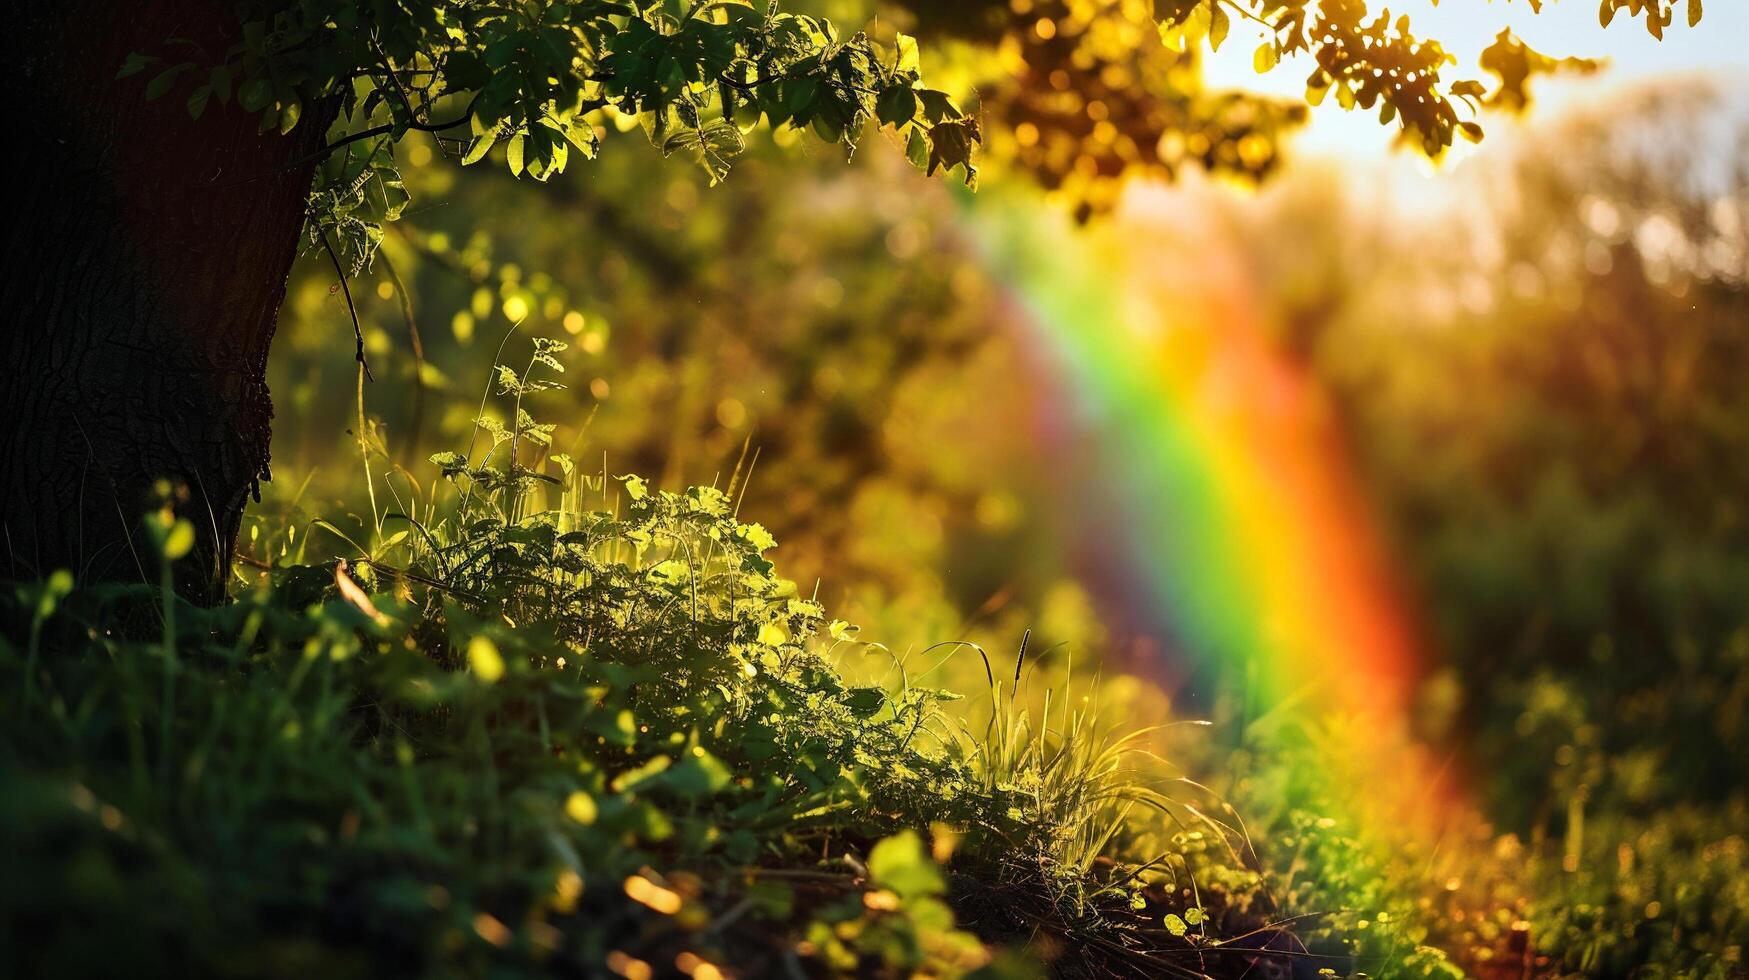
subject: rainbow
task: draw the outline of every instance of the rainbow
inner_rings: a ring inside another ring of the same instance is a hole
[[[1231,264],[1236,248],[1208,248],[1192,270],[1148,268],[1149,256],[1183,256],[1187,221],[1197,242],[1222,233],[1194,214],[1173,214],[1164,194],[1149,212],[1080,232],[1046,210],[1008,203],[986,186],[976,200],[961,198],[964,217],[987,273],[1004,285],[1005,318],[1032,363],[1039,458],[1051,475],[1054,520],[1082,545],[1072,562],[1119,641],[1128,633],[1132,650],[1108,650],[1102,661],[1154,679],[1175,695],[1179,715],[1216,719],[1223,740],[1271,756],[1290,743],[1312,750],[1324,787],[1315,806],[1384,852],[1425,854],[1421,874],[1459,874],[1470,841],[1486,839],[1486,825],[1461,772],[1415,736],[1414,698],[1431,670],[1430,653],[1319,384],[1274,339],[1245,269]],[[1176,243],[1161,242],[1162,227],[1181,235]]]
[[[1011,317],[1043,381],[1041,432],[1059,455],[1083,535],[1093,541],[1096,589],[1122,606],[1129,627],[1156,640],[1151,672],[1188,679],[1222,678],[1243,684],[1247,714],[1310,702],[1393,721],[1404,720],[1425,659],[1407,606],[1318,386],[1273,342],[1240,269],[1220,267],[1217,249],[1190,291],[1145,264],[1149,254],[1183,255],[1183,249],[1152,251],[1147,242],[1167,214],[1131,216],[1092,234],[1041,218],[1038,210],[1006,205],[989,189],[963,205],[983,260],[1006,289]]]

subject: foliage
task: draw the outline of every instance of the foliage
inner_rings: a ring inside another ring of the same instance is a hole
[[[1527,952],[1578,973],[1586,945],[1607,945],[1616,964],[1730,961],[1730,857],[1739,826],[1731,735],[1742,672],[1735,666],[1731,502],[1741,491],[1735,338],[1741,192],[1683,161],[1720,156],[1691,126],[1738,146],[1710,96],[1682,89],[1621,96],[1602,118],[1566,123],[1507,158],[1490,151],[1450,179],[1461,197],[1493,205],[1410,220],[1354,190],[1348,203],[1328,174],[1291,173],[1256,198],[1219,201],[1222,222],[1189,221],[1149,245],[1199,281],[1211,255],[1240,254],[1258,277],[1250,294],[1330,395],[1419,584],[1445,666],[1423,691],[1422,734],[1447,747],[1497,827],[1471,827],[1430,857],[1412,836],[1368,836],[1401,821],[1354,819],[1348,808],[1397,771],[1386,764],[1293,796],[1273,790],[1280,775],[1329,768],[1345,749],[1294,752],[1291,741],[1256,748],[1251,769],[1223,753],[1189,766],[1202,775],[1237,769],[1254,782],[1227,791],[1250,821],[1268,884],[1316,950],[1358,956],[1366,971],[1420,943],[1481,974]],[[605,398],[576,382],[560,442],[584,438],[627,468],[709,475],[750,436],[764,451],[735,492],[785,540],[786,566],[902,654],[915,637],[968,636],[990,650],[1013,649],[1025,625],[1035,628],[1030,662],[1049,665],[1056,642],[1101,653],[1106,671],[1150,668],[1122,640],[1113,597],[1050,540],[1075,538],[1061,501],[1028,493],[1039,462],[1032,416],[1065,395],[1029,370],[1002,310],[1009,297],[955,227],[978,217],[878,155],[841,169],[756,150],[737,181],[706,196],[692,174],[654,173],[647,159],[602,161],[599,184],[526,199],[507,180],[475,182],[408,226],[451,243],[438,252],[389,243],[422,308],[482,310],[468,349],[440,325],[428,348],[450,374],[521,312],[544,330],[578,322],[572,371],[613,383]],[[347,393],[320,380],[336,301],[314,276],[300,283],[286,340],[301,345],[275,387],[302,386],[296,410],[320,412]],[[583,220],[619,227],[639,215],[657,232],[612,243],[578,242],[563,229]],[[929,682],[971,693],[986,682],[980,658],[962,651]],[[1013,498],[1024,534],[984,531],[986,500]],[[1124,833],[1113,844],[1141,860],[1194,845]],[[280,453],[316,461],[331,453],[324,421]],[[978,694],[942,707],[980,734],[990,699]],[[1112,702],[1105,719],[1171,717],[1165,704]],[[1679,890],[1698,918],[1646,920],[1647,901],[1670,908]],[[398,434],[407,415],[382,383],[371,394]],[[320,473],[301,508],[351,493]],[[365,309],[398,332],[398,303],[372,295]],[[1608,670],[1591,659],[1600,625],[1614,631]],[[1621,877],[1620,848],[1644,842],[1648,858]],[[1200,295],[1177,285],[1178,313],[1195,318]],[[473,406],[447,415],[445,437],[466,431]],[[864,674],[884,657],[857,657],[840,666]],[[1159,778],[1153,762],[1134,755],[1123,765]],[[1176,200],[1209,203],[1215,192],[1184,189]],[[1311,856],[1283,888],[1301,841]],[[1225,733],[1235,724],[1218,706],[1206,709]]]
[[[1528,924],[1552,971],[1569,976],[1613,975],[1639,970],[1648,976],[1686,976],[1719,980],[1742,975],[1745,937],[1749,935],[1749,846],[1740,832],[1749,816],[1740,803],[1721,808],[1680,805],[1663,812],[1656,821],[1607,819],[1592,831],[1579,855],[1579,872],[1570,871],[1567,855],[1544,854],[1533,866],[1531,877],[1537,884]],[[1509,847],[1500,852],[1504,863],[1519,857],[1522,852]]]
[[[1727,978],[1740,974],[1744,937],[1749,934],[1749,892],[1743,887],[1746,855],[1741,802],[1719,807],[1678,804],[1649,821],[1614,809],[1602,811],[1592,825],[1563,837],[1503,835],[1454,806],[1446,812],[1444,834],[1434,837],[1416,831],[1411,820],[1342,802],[1368,798],[1367,773],[1413,766],[1412,760],[1384,756],[1370,765],[1338,760],[1331,729],[1255,733],[1252,748],[1264,760],[1239,799],[1262,823],[1259,845],[1269,876],[1268,887],[1289,913],[1307,917],[1296,929],[1313,952],[1348,956],[1369,975],[1414,977],[1500,974],[1575,977],[1634,975]]]
[[[459,1],[364,6],[344,0],[241,3],[242,36],[211,65],[154,52],[131,55],[120,75],[151,71],[145,95],[155,99],[194,82],[187,96],[190,115],[199,118],[213,100],[260,116],[262,130],[292,131],[309,114],[324,128],[338,115],[348,130],[332,138],[323,152],[344,154],[321,171],[311,204],[318,233],[332,225],[363,259],[399,206],[381,201],[384,190],[400,183],[391,150],[413,130],[441,135],[469,165],[500,147],[509,172],[543,181],[567,169],[573,149],[585,160],[596,158],[610,127],[641,127],[664,154],[686,153],[720,181],[744,147],[743,132],[758,124],[816,133],[824,141],[852,147],[870,122],[891,131],[920,169],[962,171],[968,183],[976,179],[972,151],[981,138],[977,121],[963,114],[945,93],[923,85],[916,41],[899,35],[883,51],[865,32],[847,36],[829,20],[734,0],[706,3],[593,1],[488,4]]]
[[[1741,768],[1728,749],[1741,732],[1739,358],[1731,328],[1742,294],[1724,216],[1704,198],[1622,204],[1618,187],[1527,173],[1502,197],[1528,216],[1508,235],[1507,260],[1480,272],[1511,301],[1444,322],[1447,330],[1380,339],[1375,309],[1341,307],[1331,333],[1288,338],[1321,371],[1361,448],[1379,496],[1393,509],[1406,539],[1452,666],[1427,692],[1436,710],[1451,696],[1457,710],[1430,712],[1436,736],[1481,735],[1473,758],[1494,810],[1520,835],[1476,831],[1494,855],[1448,879],[1429,856],[1372,825],[1327,816],[1365,783],[1288,778],[1316,774],[1329,759],[1274,747],[1247,811],[1270,815],[1259,841],[1265,883],[1287,910],[1314,916],[1300,931],[1315,949],[1374,973],[1450,972],[1453,960],[1580,975],[1644,968],[1729,976],[1742,956]],[[801,714],[816,729],[839,733],[854,791],[827,781],[852,803],[735,865],[726,843],[637,841],[627,875],[727,916],[746,903],[767,933],[842,971],[875,964],[969,963],[984,955],[943,918],[941,875],[913,858],[952,851],[948,896],[983,935],[1000,917],[966,899],[967,879],[997,884],[997,906],[1031,909],[1003,887],[1049,894],[1052,928],[1090,943],[1116,933],[1177,951],[1205,913],[1199,900],[1176,892],[1180,882],[1226,882],[1210,902],[1220,931],[1236,934],[1231,910],[1272,907],[1254,888],[1257,872],[1221,852],[1250,840],[1223,827],[1179,831],[1167,841],[1171,858],[1158,865],[1151,819],[1143,811],[1178,804],[1154,788],[1157,763],[1062,707],[1036,725],[990,681],[991,729],[909,683],[894,691],[832,677],[832,650],[849,648],[812,601],[759,569],[765,536],[733,519],[745,473],[729,489],[654,494],[638,480],[620,484],[624,515],[613,509],[606,470],[589,477],[550,444],[571,433],[541,425],[517,407],[480,423],[491,446],[483,461],[471,452],[438,458],[455,496],[441,506],[399,471],[388,489],[407,514],[327,525],[365,541],[352,573],[374,593],[326,601],[348,630],[360,596],[410,640],[440,680],[503,673],[488,689],[528,701],[524,670],[584,649],[609,666],[661,668],[638,676],[605,703],[655,717],[681,748],[635,736],[626,756],[602,755],[600,791],[583,791],[599,812],[607,800],[666,812],[683,802],[687,818],[745,830],[720,811],[764,783],[741,735],[786,731],[782,759],[813,771],[803,735],[746,714],[774,704],[760,669],[830,709]],[[655,352],[694,370],[728,352],[740,362],[758,362],[761,380],[726,391],[674,382],[689,400],[670,403],[632,387],[639,406],[665,405],[625,440],[642,461],[674,445],[720,457],[765,399],[765,463],[789,467],[778,492],[792,493],[797,471],[820,468],[785,517],[807,521],[835,489],[885,480],[890,499],[940,522],[1000,494],[942,473],[977,470],[963,462],[914,462],[947,454],[917,448],[907,469],[886,429],[910,402],[878,389],[958,382],[957,359],[988,348],[982,322],[964,307],[989,298],[975,273],[954,275],[959,244],[887,199],[880,217],[833,243],[845,256],[917,254],[933,267],[919,280],[809,279],[790,293],[767,287],[793,268],[730,254],[786,250],[793,255],[820,247],[823,201],[865,184],[811,185],[694,210],[679,183],[565,188],[539,205],[602,224],[602,243],[489,242],[468,222],[408,234],[395,258],[409,269],[460,271],[469,338],[478,315],[569,324],[593,356],[615,335],[612,360],[592,364],[603,402],[639,355]],[[1377,109],[1420,151],[1437,156],[1457,136],[1481,133],[1464,105],[1522,109],[1536,75],[1559,68],[1585,69],[1585,62],[1550,58],[1503,34],[1479,66],[1499,79],[1493,87],[1440,77],[1450,67],[1434,43],[1356,3],[962,5],[975,23],[962,34],[991,49],[972,69],[981,119],[998,152],[1055,187],[1066,187],[1089,210],[1114,201],[1123,175],[1197,162],[1207,170],[1258,177],[1280,160],[1278,138],[1302,113],[1298,106],[1204,93],[1195,80],[1198,45],[1218,46],[1246,11],[1262,17],[1271,33],[1255,64],[1273,71],[1294,53],[1318,62],[1307,97],[1334,92],[1341,105]],[[396,142],[440,117],[450,91],[418,54],[382,59],[375,80],[349,79],[352,135],[390,128],[337,148],[323,165],[313,233],[333,233],[355,253],[354,273],[404,207],[407,187],[449,180],[449,167],[403,176]],[[110,681],[149,733],[171,717],[165,691],[186,709],[186,669],[151,672],[235,625],[177,608],[169,647],[158,641],[62,640],[149,665],[140,681]],[[414,771],[476,777],[480,755],[463,756],[458,721],[488,710],[494,740],[504,711],[376,698],[378,680],[334,674],[363,703],[390,704],[395,723],[442,733]],[[933,545],[862,540],[823,545],[830,569],[903,577],[913,592],[927,591],[937,564],[965,567],[964,541],[937,533]],[[654,149],[697,156],[714,185],[733,152],[758,160],[750,133],[707,137],[713,114],[743,92],[686,87]],[[438,150],[467,162],[501,152],[508,172],[544,179],[558,168],[529,157],[532,139],[515,114]],[[41,596],[32,594],[14,612],[18,676],[32,704],[46,691],[39,679],[75,669],[58,661],[35,665],[62,618],[40,620],[25,613]],[[293,651],[321,630],[271,619],[241,653],[264,683],[295,679]],[[748,868],[839,876],[806,922],[755,898],[767,873]],[[112,799],[119,819],[142,809],[124,791],[86,796],[57,780],[17,795],[42,812],[65,810],[64,799],[104,824]],[[276,589],[249,601],[293,610],[316,590],[347,592],[329,568],[283,571]],[[668,773],[690,772],[689,746],[737,777],[704,801],[669,796]],[[1366,278],[1402,289],[1393,261],[1437,263],[1467,251],[1447,241],[1412,241],[1391,256],[1374,255]],[[571,120],[592,146],[649,113],[638,102],[602,105]],[[445,926],[475,945],[502,922],[521,943],[524,904],[492,905],[487,920],[456,918]],[[789,236],[783,249],[745,246],[743,236],[764,205],[808,233]],[[1660,37],[1681,4],[1603,0],[1601,20],[1632,14]],[[744,322],[824,325],[835,361],[779,330],[743,331]],[[1479,269],[1454,261],[1431,277],[1440,281],[1419,296],[1461,296]],[[457,854],[479,825],[442,827],[417,843],[435,853]],[[715,956],[683,923],[652,942],[663,967],[679,943]],[[1674,166],[1620,174],[1620,187],[1677,187]],[[199,877],[193,844],[162,865],[176,889]],[[876,65],[896,69],[905,59],[904,41],[874,29]],[[646,311],[688,290],[704,313],[668,312],[666,334]],[[638,16],[664,39],[691,27],[652,5]],[[1552,157],[1593,161],[1615,149],[1557,140]],[[500,388],[511,399],[548,382],[530,371],[510,371]],[[822,840],[863,861],[869,872],[797,856],[823,853]],[[917,828],[940,823],[931,834],[874,844],[896,818]],[[897,113],[904,93],[862,106],[878,123]],[[381,435],[368,422],[354,436],[385,466]],[[965,798],[947,805],[932,795],[940,779],[967,785]],[[148,83],[149,96],[185,81],[191,62]],[[615,790],[620,775],[667,759],[667,768]],[[117,607],[86,611],[91,632],[118,621]],[[826,431],[838,440],[816,456],[793,448]],[[814,296],[837,295],[855,311],[819,313]],[[53,689],[102,691],[95,672]],[[698,734],[703,711],[729,720],[721,732]],[[446,863],[440,870],[471,882],[475,861]],[[275,126],[294,125],[301,109],[271,106]],[[407,297],[407,287],[392,268],[383,298]],[[917,5],[918,33],[931,37],[932,5]],[[637,232],[656,214],[676,238]],[[1274,227],[1268,237],[1304,251],[1304,239]],[[608,82],[585,78],[582,98],[602,97]],[[969,614],[991,590],[953,597]],[[419,384],[444,375],[419,361],[412,367]],[[85,866],[44,861],[44,877]],[[607,845],[586,841],[579,852],[595,862]],[[213,93],[190,95],[190,113],[202,112]],[[350,773],[340,752],[313,757]],[[820,674],[786,672],[819,656]],[[1389,298],[1391,328],[1410,314]],[[493,798],[451,792],[470,807]],[[300,727],[319,728],[319,715],[296,716]],[[301,813],[309,799],[274,799]],[[888,547],[884,562],[866,561],[869,550]],[[938,307],[956,312],[938,333]],[[760,336],[732,350],[725,337]],[[511,816],[498,836],[519,837]]]
[[[924,85],[917,39],[885,29],[847,34],[829,19],[742,0],[594,0],[484,4],[462,0],[363,7],[343,0],[249,0],[239,4],[240,36],[224,53],[191,52],[169,38],[163,51],[134,52],[117,74],[143,76],[149,100],[176,93],[196,120],[215,103],[258,115],[262,131],[292,132],[308,115],[325,129],[338,117],[346,130],[329,140],[310,203],[313,239],[334,233],[360,270],[406,202],[393,148],[415,130],[435,134],[467,165],[501,148],[509,172],[544,181],[568,168],[571,151],[593,161],[610,131],[641,127],[664,154],[683,153],[702,165],[714,183],[726,177],[754,127],[813,134],[852,149],[870,123],[889,132],[920,169],[959,171],[973,184],[983,126],[946,92]],[[987,97],[976,97],[1016,138],[1005,150],[1051,187],[1068,184],[1085,214],[1114,202],[1116,181],[1129,172],[1173,173],[1191,161],[1212,171],[1260,177],[1275,169],[1280,135],[1304,118],[1303,108],[1242,95],[1205,93],[1197,79],[1197,48],[1220,49],[1237,17],[1266,29],[1253,61],[1261,73],[1300,53],[1313,59],[1305,100],[1315,106],[1332,93],[1343,108],[1378,109],[1381,124],[1397,124],[1405,143],[1437,158],[1460,136],[1479,141],[1483,131],[1459,106],[1525,108],[1534,76],[1595,63],[1543,55],[1504,30],[1479,65],[1498,80],[1492,90],[1472,77],[1446,82],[1441,73],[1455,61],[1436,40],[1416,38],[1407,18],[1371,12],[1364,0],[1026,0],[1012,5],[978,4],[945,14],[914,3],[905,15],[981,41],[997,52]],[[1673,0],[1601,0],[1603,24],[1625,9],[1659,39],[1675,15]],[[1701,0],[1686,0],[1689,25],[1701,20]]]
[[[591,972],[636,960],[760,963],[782,956],[792,910],[827,897],[848,896],[860,914],[823,917],[851,941],[847,968],[975,967],[983,951],[933,905],[862,906],[861,875],[826,869],[793,885],[766,866],[850,822],[824,819],[881,793],[845,770],[844,742],[860,731],[821,732],[828,719],[856,721],[827,691],[812,691],[815,712],[791,711],[797,725],[752,730],[742,752],[734,719],[700,717],[719,697],[658,699],[662,675],[571,653],[573,671],[527,661],[530,630],[449,621],[456,638],[442,649],[468,669],[448,672],[420,650],[416,609],[383,597],[298,608],[267,591],[215,616],[183,610],[176,674],[150,658],[153,645],[110,642],[84,651],[54,650],[53,679],[7,729],[9,866],[6,918],[13,935],[35,937],[8,957],[22,971],[50,976],[187,963],[202,972],[468,972],[562,966]],[[77,593],[61,619],[37,622],[52,635],[83,621],[113,621],[114,609]],[[176,708],[155,696],[159,682],[177,694]],[[96,949],[85,941],[93,928],[106,938]],[[7,659],[14,682],[22,663]]]
[[[601,161],[592,181],[553,185],[536,194],[504,178],[470,180],[453,165],[434,161],[408,173],[414,195],[449,202],[399,222],[384,248],[392,261],[353,286],[377,382],[367,387],[368,411],[385,425],[402,463],[467,438],[474,406],[436,396],[477,365],[515,321],[570,340],[571,388],[545,396],[559,449],[647,474],[670,486],[729,473],[744,451],[755,475],[741,483],[747,505],[786,545],[786,566],[800,582],[820,581],[820,596],[898,649],[952,635],[1011,650],[1024,625],[1077,645],[1098,626],[1090,617],[1031,619],[1047,598],[1063,609],[1085,606],[1067,568],[1044,568],[1020,581],[995,548],[1019,556],[1049,547],[1053,528],[1020,481],[990,479],[1033,392],[1011,380],[1025,369],[991,301],[999,294],[970,242],[951,225],[956,208],[949,189],[912,173],[895,156],[865,155],[851,168],[759,147],[751,151],[736,181],[708,191],[700,174],[656,167],[654,150],[638,147]],[[344,448],[355,372],[331,340],[346,316],[330,270],[311,262],[293,277],[270,380],[281,405],[303,423],[275,433],[281,475],[260,514],[271,523],[289,506],[296,520],[362,509],[355,468],[321,465]],[[963,630],[959,618],[1007,586],[1001,632]],[[408,356],[406,299],[422,340],[423,364]],[[895,616],[884,595],[918,603]],[[603,235],[576,236],[579,224],[603,229]]]
[[[1666,141],[1721,96],[1703,90],[1666,89],[1634,99],[1629,122],[1580,117],[1526,149],[1511,166],[1516,204],[1472,233],[1497,248],[1500,287],[1474,310],[1449,310],[1441,329],[1387,337],[1359,327],[1330,334],[1328,375],[1368,453],[1363,458],[1432,601],[1438,638],[1451,651],[1459,723],[1479,731],[1478,762],[1500,773],[1493,809],[1510,828],[1561,827],[1575,797],[1644,813],[1679,800],[1719,800],[1740,793],[1749,777],[1741,756],[1746,618],[1740,601],[1749,583],[1741,505],[1749,474],[1739,462],[1749,408],[1738,380],[1749,361],[1741,326],[1748,175],[1729,168],[1704,175],[1687,169]],[[1434,262],[1428,290],[1452,290],[1458,274]],[[1741,124],[1717,130],[1723,147],[1740,146],[1749,133]],[[1460,395],[1484,386],[1493,394],[1481,402]]]
[[[971,59],[980,112],[985,114],[994,157],[1068,198],[1084,216],[1112,207],[1126,181],[1138,176],[1174,177],[1192,165],[1213,174],[1255,181],[1272,174],[1283,159],[1287,134],[1306,118],[1306,106],[1245,93],[1208,91],[1200,80],[1199,47],[1205,42],[1218,49],[1222,39],[1209,36],[1209,10],[1225,11],[1219,3],[1158,23],[1146,3],[1045,1],[1015,5],[1011,16],[969,17],[978,5],[916,5],[917,30],[926,37],[964,35],[994,51],[986,60]]]
[[[34,938],[6,955],[16,972],[65,975],[113,968],[403,974],[676,969],[949,975],[1023,968],[954,924],[950,885],[963,880],[1001,891],[1048,933],[1106,935],[1132,962],[1217,953],[1200,906],[1177,897],[1188,879],[1153,874],[1110,846],[1134,799],[1173,809],[1116,768],[1124,744],[1010,722],[999,735],[949,734],[941,690],[846,685],[831,659],[857,635],[774,574],[767,531],[737,519],[729,495],[708,487],[673,494],[624,475],[615,507],[607,474],[587,477],[551,448],[524,399],[551,387],[562,345],[539,340],[522,369],[494,372],[501,416],[482,410],[480,450],[433,457],[450,492],[414,514],[383,514],[383,532],[348,565],[279,567],[231,606],[202,611],[136,586],[74,589],[68,576],[19,586],[7,600],[0,666],[6,677],[4,822],[13,871],[1,896],[9,935]],[[166,513],[158,538],[166,562],[189,531]],[[1041,874],[1057,886],[1047,895],[1030,888]]]
[[[1459,61],[1436,40],[1414,35],[1408,18],[1359,0],[1025,0],[1011,3],[989,1],[957,4],[899,3],[926,39],[964,38],[992,53],[987,59],[967,59],[996,159],[1013,162],[1049,188],[1061,189],[1083,216],[1113,207],[1128,176],[1173,176],[1193,164],[1210,173],[1254,182],[1275,172],[1284,158],[1284,139],[1306,118],[1306,108],[1333,98],[1344,109],[1374,111],[1414,151],[1439,159],[1458,138],[1475,141],[1484,135],[1478,116],[1484,107],[1521,111],[1530,103],[1532,83],[1542,74],[1596,69],[1591,59],[1547,56],[1504,29],[1470,70],[1452,71]],[[1202,51],[1219,51],[1238,29],[1261,38],[1250,60],[1259,73],[1308,68],[1304,99],[1286,103],[1247,92],[1210,92],[1201,78]],[[1661,39],[1677,4],[1602,1],[1605,27],[1618,8],[1644,18],[1649,33]],[[1690,24],[1699,23],[1699,3],[1687,7]]]

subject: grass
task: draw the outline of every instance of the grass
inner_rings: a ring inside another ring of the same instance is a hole
[[[1250,744],[1253,772],[1233,797],[1253,818],[1267,887],[1289,914],[1309,916],[1295,930],[1312,952],[1347,957],[1374,976],[1515,978],[1684,977],[1726,980],[1742,976],[1749,923],[1749,847],[1743,806],[1685,806],[1640,812],[1598,799],[1583,832],[1555,836],[1502,833],[1475,812],[1454,808],[1437,836],[1409,826],[1373,784],[1381,772],[1394,779],[1412,763],[1388,747],[1372,746],[1361,763],[1343,759],[1335,746],[1354,733],[1329,731],[1329,723],[1300,723]]]
[[[0,810],[10,871],[0,892],[7,973],[64,976],[129,972],[260,975],[834,975],[1027,976],[1051,965],[1072,976],[1237,973],[1263,952],[1219,940],[1264,926],[1263,912],[1199,891],[1191,848],[1136,849],[1171,827],[1181,844],[1230,834],[1198,804],[1151,783],[1136,734],[1114,734],[1091,709],[1049,706],[1036,720],[988,671],[989,724],[981,729],[948,709],[957,695],[910,683],[851,686],[834,661],[861,641],[775,572],[765,529],[740,521],[728,491],[655,491],[638,477],[581,474],[524,406],[562,345],[541,341],[524,370],[494,372],[500,423],[484,401],[475,448],[432,458],[441,478],[423,486],[403,470],[372,486],[373,513],[355,543],[356,556],[335,566],[297,564],[310,533],[253,542],[256,552],[289,558],[246,578],[229,606],[198,610],[145,587],[75,586],[65,575],[18,587],[3,604]],[[167,568],[188,534],[165,509],[151,532]]]
[[[961,641],[902,657],[862,638],[776,572],[768,532],[739,518],[736,487],[661,491],[637,477],[583,472],[529,413],[563,346],[539,341],[520,370],[496,367],[471,447],[432,457],[435,479],[395,467],[368,426],[360,426],[372,514],[251,538],[262,567],[240,573],[230,606],[197,610],[147,586],[81,585],[63,573],[0,595],[0,967],[6,975],[471,976],[1137,976],[1740,976],[1749,909],[1742,811],[1686,810],[1639,818],[1605,809],[1564,839],[1522,841],[1476,825],[1462,846],[1437,850],[1368,809],[1369,777],[1340,767],[1314,725],[1245,739],[1230,803],[1187,776],[1160,729],[1127,727],[1102,705],[1110,688],[1020,644],[1011,662]],[[147,529],[166,570],[191,536],[166,509]],[[347,562],[307,564],[316,529],[349,543]],[[967,696],[923,683],[946,659]]]

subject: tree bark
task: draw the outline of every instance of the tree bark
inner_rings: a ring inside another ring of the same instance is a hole
[[[120,6],[105,0],[23,4],[0,41],[10,72],[12,197],[0,247],[4,262],[0,288],[0,367],[10,378],[0,386],[0,573],[24,578],[69,568],[82,580],[159,580],[158,560],[139,533],[141,518],[160,504],[160,480],[174,489],[174,508],[196,528],[196,547],[174,568],[177,591],[197,603],[222,600],[244,506],[267,472],[272,410],[265,379],[266,358],[299,240],[314,163],[334,109],[310,111],[291,136],[258,132],[258,117],[214,100],[198,122],[186,110],[188,92],[242,33],[232,4],[223,0],[157,0]],[[115,78],[127,55],[138,50],[201,64],[158,101],[145,101],[144,88],[162,64],[122,81]],[[189,39],[196,47],[167,45],[172,38]]]

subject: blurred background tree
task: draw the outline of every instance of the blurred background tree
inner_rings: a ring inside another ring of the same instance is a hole
[[[1314,343],[1314,350],[1419,583],[1461,697],[1460,730],[1478,734],[1477,763],[1500,776],[1494,808],[1513,826],[1566,819],[1565,800],[1605,794],[1646,814],[1677,801],[1740,796],[1749,776],[1739,751],[1749,693],[1749,512],[1749,472],[1742,449],[1749,437],[1749,225],[1749,118],[1726,88],[1690,83],[1644,89],[1604,111],[1584,111],[1535,136],[1517,153],[1479,168],[1471,180],[1489,206],[1450,220],[1435,237],[1396,232],[1393,253],[1412,286],[1381,288],[1369,273]]]

